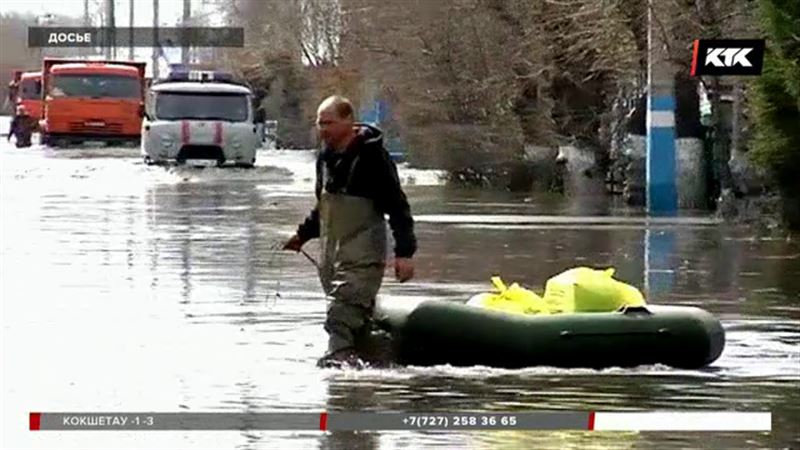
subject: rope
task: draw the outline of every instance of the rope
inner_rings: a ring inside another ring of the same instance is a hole
[[[270,290],[268,290],[265,300],[267,304],[267,308],[270,309],[276,305],[278,300],[282,297],[280,292],[281,288],[280,285],[282,277],[283,268],[283,264],[278,264],[278,273],[277,275],[274,293]],[[273,244],[270,248],[272,255],[268,261],[268,268],[274,268],[278,256],[281,252],[281,248],[279,244]]]
[[[304,250],[301,247],[300,251],[317,269],[318,271],[320,268],[319,263],[311,256]]]
[[[278,300],[282,298],[281,291],[281,282],[283,271],[283,264],[278,264],[278,270],[274,293],[268,289],[265,300],[267,303],[267,307],[270,309],[276,305]],[[267,263],[268,268],[274,268],[279,254],[283,254],[285,252],[282,247],[282,244],[277,243],[270,246],[269,250],[272,254]],[[319,270],[320,266],[316,259],[309,255],[305,250],[301,249],[300,253],[306,258]]]

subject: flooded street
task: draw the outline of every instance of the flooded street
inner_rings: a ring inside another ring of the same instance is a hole
[[[388,269],[380,300],[401,302],[428,299],[460,300],[491,288],[489,278],[495,274],[541,291],[548,278],[573,266],[616,267],[618,278],[647,290],[648,302],[699,306],[722,318],[728,341],[722,357],[705,370],[689,371],[660,366],[601,370],[538,368],[519,370],[440,367],[353,371],[319,370],[314,364],[326,349],[325,304],[314,267],[302,255],[275,251],[313,206],[313,152],[261,150],[254,170],[147,167],[134,148],[17,149],[3,139],[0,145],[0,277],[2,309],[2,448],[296,448],[379,449],[435,447],[488,449],[505,448],[798,448],[800,435],[800,242],[758,237],[746,228],[720,224],[706,216],[651,222],[609,200],[495,192],[445,187],[434,172],[400,168],[417,225],[416,279],[400,286]],[[772,433],[400,432],[382,433],[316,432],[28,432],[29,411],[209,412],[318,411],[339,409],[358,411],[704,410],[773,412]],[[318,249],[314,241],[306,247],[313,255]]]

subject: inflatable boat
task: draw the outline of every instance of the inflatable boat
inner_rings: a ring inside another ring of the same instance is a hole
[[[678,368],[693,369],[709,365],[721,355],[725,344],[725,333],[718,319],[702,309],[693,307],[650,305],[606,313],[582,313],[539,315],[513,314],[489,310],[454,302],[425,301],[409,307],[401,304],[378,304],[375,325],[385,334],[391,348],[392,360],[398,364],[422,366],[445,364],[457,366],[486,366],[508,368],[540,366],[600,368],[663,364]]]

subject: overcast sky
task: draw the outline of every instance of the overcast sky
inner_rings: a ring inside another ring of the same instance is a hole
[[[84,0],[0,0],[0,13],[16,12],[23,13],[46,14],[46,13],[79,17],[83,17]],[[159,8],[159,20],[162,26],[177,26],[182,16],[183,4],[182,0],[161,0]],[[143,27],[152,26],[152,0],[135,0],[134,25]],[[127,26],[129,19],[129,0],[115,0],[115,21],[117,26]],[[205,11],[213,11],[213,6],[204,6],[203,0],[192,0],[192,12],[199,15]],[[96,6],[99,2],[94,0],[89,3]]]
[[[37,14],[41,15],[48,14],[79,17],[83,17],[84,5],[84,0],[0,0],[0,14],[12,12]],[[183,7],[183,0],[159,0],[159,21],[162,26],[178,26],[182,17]],[[152,27],[152,0],[134,0],[134,26],[143,27]],[[224,26],[221,20],[213,20],[215,16],[220,17],[211,1],[192,0],[192,14],[197,15],[209,15],[211,26]],[[128,26],[129,16],[129,0],[116,0],[115,7],[115,18],[116,26],[121,27]],[[151,72],[150,61],[152,50],[148,48],[136,48],[134,56],[135,60],[148,61],[147,74]],[[180,62],[180,48],[165,48],[164,51],[168,62]],[[120,49],[118,57],[124,59],[129,55],[127,49]],[[90,9],[94,6],[95,10],[100,2],[96,0],[90,0]],[[166,66],[161,66],[162,73]]]

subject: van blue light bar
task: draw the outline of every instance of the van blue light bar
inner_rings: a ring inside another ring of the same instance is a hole
[[[205,82],[230,82],[234,81],[231,73],[220,71],[209,71],[192,70],[188,71],[175,71],[170,73],[167,78],[168,81],[182,81]]]

